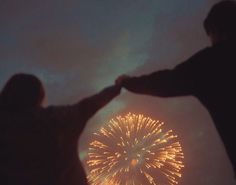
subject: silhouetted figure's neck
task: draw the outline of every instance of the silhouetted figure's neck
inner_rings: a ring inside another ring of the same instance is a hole
[[[210,35],[209,36],[209,37],[211,41],[212,46],[219,45],[226,45],[224,44],[230,45],[234,45],[236,42],[236,38],[227,38],[221,37],[217,35],[212,35],[214,34]]]

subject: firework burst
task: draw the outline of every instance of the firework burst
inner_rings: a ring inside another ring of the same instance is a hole
[[[93,141],[90,143],[87,163],[89,183],[93,185],[142,185],[151,184],[155,185],[166,184],[173,185],[178,183],[178,181],[181,176],[181,170],[184,166],[182,161],[184,157],[181,146],[176,135],[175,136],[171,130],[163,132],[162,128],[164,123],[159,121],[153,120],[151,118],[129,113],[125,117],[119,116],[111,120],[96,133],[94,133]]]

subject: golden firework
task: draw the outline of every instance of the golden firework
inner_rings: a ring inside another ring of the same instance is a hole
[[[151,184],[155,185],[164,184],[169,184],[171,185],[178,184],[178,181],[181,176],[181,170],[184,166],[182,161],[184,157],[180,143],[177,138],[177,135],[174,135],[172,130],[164,132],[162,129],[164,123],[159,121],[153,120],[140,114],[138,115],[129,113],[123,117],[119,116],[111,120],[96,133],[94,135],[92,142],[90,143],[87,162],[88,172],[88,179],[90,184],[95,185],[140,185]]]

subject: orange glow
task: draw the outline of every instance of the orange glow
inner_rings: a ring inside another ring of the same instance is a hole
[[[163,127],[164,123],[157,120],[153,120],[149,117],[145,117],[141,114],[137,115],[130,113],[123,117],[119,116],[111,120],[96,133],[94,133],[93,141],[90,143],[87,164],[89,174],[88,175],[88,180],[91,185],[99,185],[108,184],[117,185],[130,184],[134,185],[145,184],[167,184],[171,185],[178,184],[178,179],[181,178],[181,171],[184,167],[183,160],[184,156],[181,145],[176,134],[175,136],[172,130],[164,131]]]

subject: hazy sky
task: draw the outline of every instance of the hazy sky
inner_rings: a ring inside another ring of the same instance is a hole
[[[0,85],[1,89],[7,79],[16,72],[24,72],[36,74],[45,84],[48,104],[67,104],[74,103],[82,98],[93,94],[107,86],[113,84],[115,78],[121,74],[139,75],[152,72],[159,69],[170,68],[185,60],[201,48],[206,47],[209,43],[202,27],[202,23],[209,9],[217,0],[39,0],[0,0]],[[205,108],[193,97],[169,98],[157,98],[132,94],[124,90],[121,95],[92,118],[88,123],[83,135],[80,139],[81,143],[81,154],[85,153],[93,131],[114,116],[130,112],[142,113],[155,119],[160,119],[166,123],[166,127],[174,130],[180,137],[185,155],[185,166],[180,184],[185,185],[220,185],[225,184],[230,185],[234,184],[232,169],[223,147],[209,115]],[[85,161],[86,155],[80,155]]]

